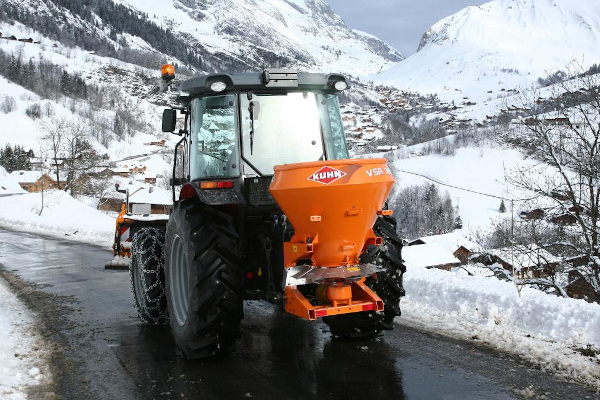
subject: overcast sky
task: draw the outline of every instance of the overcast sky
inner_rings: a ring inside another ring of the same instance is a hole
[[[429,27],[439,20],[455,13],[465,7],[472,5],[478,5],[488,2],[488,0],[365,0],[325,0],[332,8],[346,23],[350,28],[365,31],[378,37],[398,50],[405,56],[415,53],[422,35]]]

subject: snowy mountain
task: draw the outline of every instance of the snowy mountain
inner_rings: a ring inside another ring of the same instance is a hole
[[[100,0],[90,4],[67,0],[31,0],[24,3],[17,0],[5,0],[4,4],[6,16],[64,43],[73,44],[110,55],[115,54],[120,58],[143,58],[140,53],[159,53],[170,61],[178,62],[198,71],[231,70],[252,70],[274,66],[277,61],[283,66],[296,67],[306,70],[331,70],[356,75],[378,72],[403,59],[401,54],[374,36],[349,29],[323,0],[176,0],[167,2],[159,0]]]
[[[408,89],[425,93],[436,93],[442,98],[449,100],[461,99],[467,96],[477,101],[497,96],[501,90],[518,87],[529,87],[539,78],[559,70],[563,70],[574,61],[585,66],[600,62],[600,2],[585,0],[495,0],[480,6],[468,7],[434,24],[423,36],[417,53],[379,75],[378,79],[402,89]]]
[[[402,55],[374,36],[348,28],[323,0],[288,0],[284,1],[230,0],[121,1],[105,0],[86,2],[71,0],[4,0],[0,9],[0,101],[12,105],[0,114],[0,123],[9,128],[6,135],[0,135],[0,147],[11,143],[40,151],[41,120],[63,118],[77,120],[80,125],[88,127],[92,144],[99,154],[108,154],[112,162],[153,151],[153,173],[162,174],[168,167],[166,149],[146,145],[160,139],[175,140],[159,131],[159,115],[167,99],[158,91],[158,67],[165,62],[175,63],[180,77],[200,72],[256,70],[273,66],[279,61],[283,67],[346,73],[359,75],[376,72],[402,59]]]
[[[390,53],[393,60],[400,56],[372,35],[348,29],[322,0],[257,1],[228,0],[221,3],[214,1],[181,1],[167,2],[132,0],[117,2],[97,0],[94,7],[70,0],[31,0],[27,3],[5,0],[10,7],[0,9],[0,31],[22,38],[31,37],[40,44],[0,40],[0,68],[0,74],[9,79],[0,78],[0,92],[15,103],[10,111],[0,113],[0,122],[8,133],[0,136],[0,146],[21,144],[37,154],[46,151],[45,157],[53,157],[41,144],[44,131],[42,124],[60,118],[73,119],[90,132],[88,136],[98,154],[106,154],[117,168],[131,168],[131,163],[143,163],[148,172],[139,179],[168,177],[172,155],[168,155],[178,138],[159,132],[162,97],[153,91],[157,88],[156,70],[151,68],[144,54],[155,54],[155,64],[162,57],[189,61],[188,70],[194,68],[197,56],[202,55],[200,68],[219,63],[257,68],[264,60],[254,60],[250,50],[274,45],[265,39],[278,40],[296,52],[303,48],[318,63],[334,54],[339,55],[338,65],[331,58],[326,65],[306,63],[305,68],[325,68],[334,70],[346,63],[352,64],[352,57],[369,48],[368,56],[361,56],[362,63],[354,62],[358,67],[380,68],[389,61],[371,52]],[[366,101],[349,93],[346,100],[355,103],[344,108],[344,116],[352,126],[351,140],[365,144],[384,136],[381,127],[385,111],[378,97],[372,97],[366,107],[357,105]],[[31,64],[50,69],[24,77],[10,68],[16,61],[21,65]],[[59,82],[73,80],[76,76],[86,83],[87,96],[73,95],[73,90]],[[202,47],[194,47],[196,53],[180,53],[178,39],[202,42]],[[166,37],[167,43],[153,41],[156,35],[170,33],[175,35]],[[474,219],[465,218],[465,224],[475,224],[481,214],[475,214]],[[162,139],[167,143],[163,146],[151,145]],[[415,113],[424,112],[415,105]],[[414,101],[407,97],[407,107]],[[54,92],[47,91],[54,83]],[[289,58],[300,56],[290,53]],[[347,65],[349,72],[356,70]]]

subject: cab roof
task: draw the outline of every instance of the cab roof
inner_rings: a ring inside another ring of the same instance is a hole
[[[241,91],[284,92],[295,90],[318,91],[336,93],[340,91],[333,86],[338,82],[346,82],[346,89],[349,85],[346,77],[340,74],[331,74],[309,73],[286,69],[268,69],[261,72],[240,73],[228,74],[215,74],[201,75],[182,82],[178,89],[182,92],[192,97],[201,96],[205,94],[214,94],[218,92],[210,87],[217,82],[222,82],[227,86],[221,92]]]

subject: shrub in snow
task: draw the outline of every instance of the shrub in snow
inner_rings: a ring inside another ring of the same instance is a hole
[[[39,103],[35,103],[31,105],[25,110],[26,115],[33,119],[37,119],[41,117],[41,107]]]
[[[47,118],[54,116],[55,113],[53,105],[49,102],[46,102],[44,105],[44,116],[49,117]]]
[[[17,109],[17,105],[15,100],[13,97],[6,95],[0,103],[0,110],[1,110],[6,114],[7,114]]]

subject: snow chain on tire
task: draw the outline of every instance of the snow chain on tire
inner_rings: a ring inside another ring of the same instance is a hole
[[[231,216],[205,204],[194,198],[175,203],[166,230],[165,265],[166,288],[171,330],[181,355],[189,359],[203,358],[212,356],[227,350],[240,335],[240,322],[243,317],[243,289],[239,239]]]
[[[331,333],[335,336],[345,339],[353,339],[368,338],[376,335],[383,330],[392,330],[394,317],[401,315],[399,302],[401,297],[405,294],[402,281],[406,269],[402,262],[401,253],[402,243],[396,232],[396,221],[391,217],[378,217],[373,229],[376,235],[383,238],[383,244],[378,247],[373,246],[361,256],[361,263],[369,263],[385,267],[384,271],[377,273],[377,280],[370,277],[365,282],[384,302],[384,313],[371,311],[354,313],[322,318],[324,322],[329,325]]]
[[[165,325],[169,322],[166,299],[163,254],[165,236],[163,230],[151,227],[140,229],[132,238],[130,272],[131,286],[135,305],[139,318],[144,325]]]

